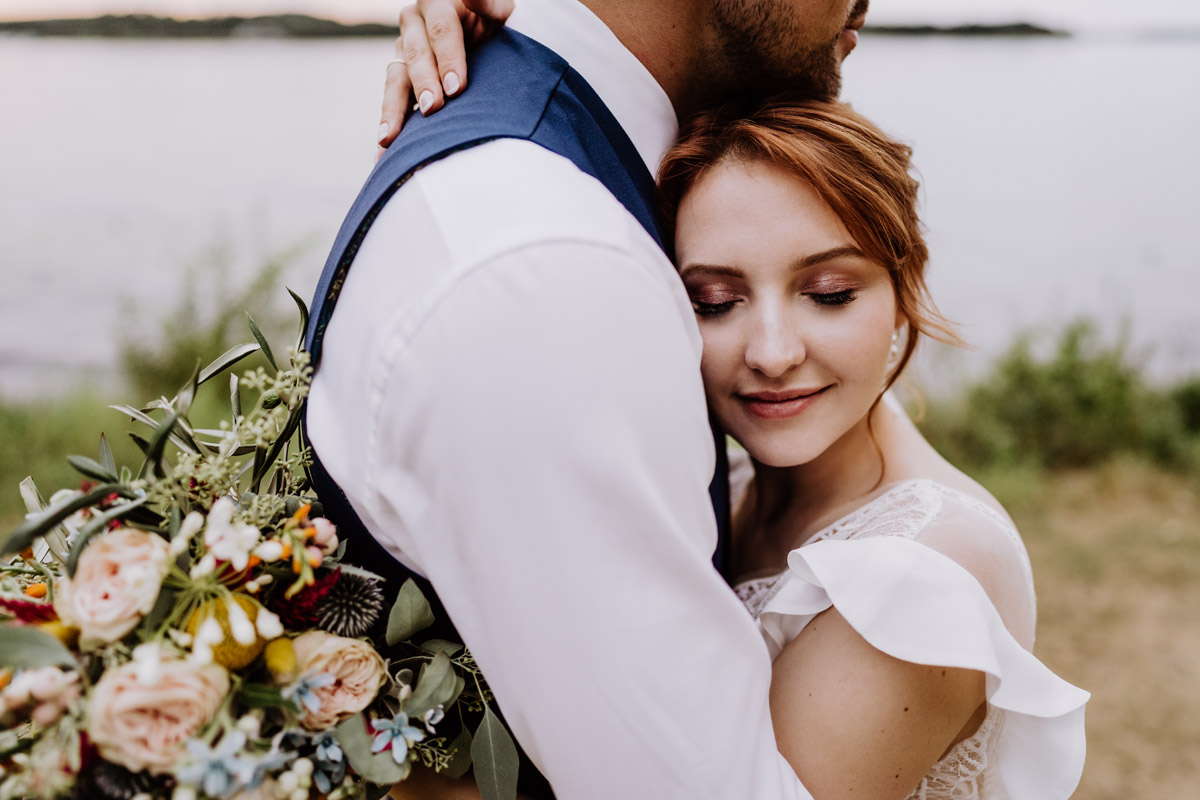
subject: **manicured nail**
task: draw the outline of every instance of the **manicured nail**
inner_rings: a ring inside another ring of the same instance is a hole
[[[430,90],[425,90],[420,95],[418,99],[418,105],[422,114],[427,114],[434,101],[434,96]]]
[[[455,72],[448,72],[443,79],[443,85],[447,95],[453,95],[457,93],[461,87],[461,84],[459,78]]]
[[[387,121],[380,124],[377,141],[381,143],[388,135],[390,132],[390,125]]]

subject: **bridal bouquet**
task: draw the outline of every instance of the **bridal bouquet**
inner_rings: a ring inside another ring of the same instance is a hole
[[[379,798],[417,764],[459,777],[472,767],[487,800],[515,796],[516,753],[471,657],[457,642],[414,640],[434,620],[429,605],[413,583],[405,584],[387,617],[387,641],[400,656],[389,664],[363,635],[386,611],[378,577],[341,561],[345,546],[308,491],[306,452],[296,436],[312,369],[297,345],[280,364],[252,319],[255,343],[235,347],[196,374],[176,395],[141,407],[113,406],[139,427],[129,434],[142,452],[139,465],[119,465],[103,436],[97,458],[69,457],[83,478],[79,487],[57,491],[45,502],[31,478],[20,485],[30,515],[0,543],[0,798],[234,799]],[[270,364],[229,379],[230,415],[216,428],[197,428],[188,419],[198,388],[256,351]],[[293,294],[301,312],[301,334],[308,318],[304,304]]]

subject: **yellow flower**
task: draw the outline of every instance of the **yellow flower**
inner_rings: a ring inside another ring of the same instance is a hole
[[[213,619],[219,626],[222,636],[218,642],[211,643],[213,661],[231,670],[241,669],[249,665],[262,652],[266,642],[257,631],[254,623],[262,606],[250,596],[240,593],[232,593],[232,600],[244,615],[244,619],[235,618],[231,620],[230,601],[224,597],[212,599],[199,606],[189,617],[186,626],[187,633],[195,637],[204,620]],[[245,629],[252,633],[239,632],[239,628]]]
[[[285,637],[280,637],[268,643],[265,648],[264,657],[268,669],[279,684],[289,683],[295,678],[297,671],[297,662],[295,650],[291,640]]]

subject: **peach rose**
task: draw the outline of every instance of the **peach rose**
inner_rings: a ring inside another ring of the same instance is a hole
[[[185,743],[214,717],[229,690],[229,679],[225,669],[215,665],[199,666],[185,661],[175,660],[162,662],[153,682],[138,682],[138,663],[131,662],[105,672],[93,690],[88,707],[86,732],[103,757],[134,772],[146,770],[156,774],[169,772],[185,752]]]
[[[323,730],[332,727],[343,719],[366,708],[378,693],[383,683],[385,668],[383,660],[370,644],[362,640],[336,636],[320,631],[310,631],[296,638],[292,642],[301,676],[311,677],[323,673],[335,678],[331,684],[315,688],[311,691],[321,702],[317,712],[307,711],[300,721],[301,725],[310,730]]]
[[[66,624],[80,629],[82,645],[86,647],[117,641],[130,632],[153,607],[168,569],[168,543],[160,536],[126,528],[121,528],[98,536],[88,543],[80,556],[74,577],[60,580],[54,603],[56,612]]]

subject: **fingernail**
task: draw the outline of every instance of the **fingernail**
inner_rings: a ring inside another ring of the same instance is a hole
[[[422,114],[428,113],[429,109],[432,105],[434,100],[434,96],[430,90],[425,90],[420,95],[418,99],[418,105]]]
[[[457,93],[461,86],[459,78],[455,72],[448,72],[443,79],[443,85],[447,95],[453,95]]]
[[[390,132],[390,124],[386,122],[382,122],[379,128],[378,137],[377,141],[382,142],[387,136]]]

